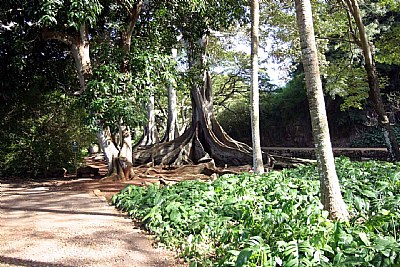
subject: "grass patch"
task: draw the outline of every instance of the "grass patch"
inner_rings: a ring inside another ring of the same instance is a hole
[[[261,176],[247,174],[222,176],[211,184],[198,181],[183,181],[173,186],[161,187],[154,185],[143,187],[129,186],[113,197],[112,202],[118,208],[127,212],[133,218],[141,221],[146,229],[157,236],[158,241],[171,248],[177,249],[184,258],[194,266],[400,266],[400,166],[390,163],[373,161],[365,162],[352,162],[345,158],[339,158],[336,162],[345,201],[348,205],[352,218],[349,223],[332,222],[327,217],[327,212],[323,210],[319,197],[319,184],[316,166],[307,166],[279,172],[274,171]]]

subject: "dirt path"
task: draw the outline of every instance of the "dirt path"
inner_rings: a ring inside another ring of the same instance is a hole
[[[82,190],[73,190],[62,182],[18,184],[2,182],[0,192],[0,266],[48,266],[52,267],[75,266],[135,266],[139,267],[156,266],[183,266],[176,263],[173,253],[162,249],[153,249],[151,239],[146,234],[135,228],[132,222],[110,206],[101,197],[93,196]]]

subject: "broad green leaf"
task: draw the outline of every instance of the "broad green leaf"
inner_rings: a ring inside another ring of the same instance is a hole
[[[241,267],[245,265],[250,258],[253,252],[252,251],[250,248],[244,248],[239,254],[236,261],[235,266],[237,267]]]
[[[358,234],[363,243],[367,246],[370,246],[371,244],[366,234],[367,233],[361,232]]]
[[[364,195],[371,198],[376,198],[376,193],[372,192],[374,191],[368,190],[363,190],[359,191]]]
[[[286,262],[284,262],[283,266],[285,267],[289,267],[300,266],[299,263],[299,259],[297,258],[293,258],[295,259],[292,259]]]

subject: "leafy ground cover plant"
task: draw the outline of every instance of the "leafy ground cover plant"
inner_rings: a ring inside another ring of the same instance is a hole
[[[143,226],[157,237],[159,242],[171,248],[177,249],[184,258],[194,266],[400,266],[400,166],[395,164],[375,161],[363,162],[352,162],[344,157],[336,160],[345,200],[352,214],[352,220],[347,223],[329,221],[327,212],[323,210],[319,197],[319,184],[316,166],[306,166],[280,172],[274,171],[261,176],[244,173],[240,175],[225,175],[213,182],[207,183],[199,181],[183,181],[175,185],[162,187],[155,185],[144,187],[129,186],[113,197],[112,202],[118,208],[128,212],[131,217],[142,222]]]

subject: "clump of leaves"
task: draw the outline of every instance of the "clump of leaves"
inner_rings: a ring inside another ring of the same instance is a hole
[[[341,180],[344,197],[354,218],[349,223],[333,222],[329,220],[327,212],[323,210],[319,197],[319,184],[316,166],[307,166],[279,172],[271,172],[262,176],[247,174],[222,176],[211,184],[198,181],[183,181],[173,186],[161,187],[153,185],[146,188],[133,186],[129,186],[113,197],[113,204],[118,208],[128,212],[131,217],[141,221],[146,228],[157,236],[158,241],[168,246],[179,250],[182,256],[194,266],[395,266],[400,263],[399,225],[400,211],[400,166],[391,163],[375,162],[351,162],[346,158],[337,159],[338,173]]]
[[[352,139],[351,146],[354,147],[386,147],[383,133],[380,127],[372,127],[367,130],[361,133],[358,137],[353,140]],[[398,142],[400,142],[400,127],[398,126],[394,126],[393,129],[395,135]]]
[[[21,99],[21,103],[17,102],[11,104],[13,112],[9,112],[0,123],[0,140],[2,140],[0,147],[0,176],[8,177],[12,176],[27,177],[33,177],[46,175],[46,172],[60,168],[74,169],[74,154],[71,144],[74,140],[78,142],[80,148],[88,147],[93,140],[92,133],[85,125],[83,119],[86,115],[84,110],[77,105],[77,100],[57,90],[50,93],[46,93],[34,95],[27,94]],[[76,160],[81,161],[85,153],[80,149]]]

